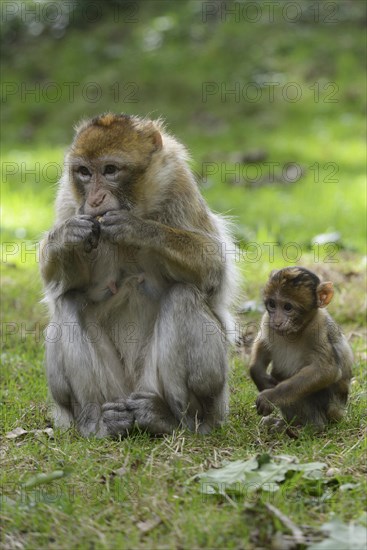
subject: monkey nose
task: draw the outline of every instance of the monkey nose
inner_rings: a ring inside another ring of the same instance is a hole
[[[100,205],[104,200],[106,196],[106,192],[102,194],[91,198],[91,199],[89,203],[91,207],[92,206],[94,208]]]

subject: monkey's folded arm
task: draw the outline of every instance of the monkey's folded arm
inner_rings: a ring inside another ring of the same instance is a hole
[[[200,285],[205,282],[206,286],[213,288],[219,285],[223,277],[224,261],[221,257],[221,245],[215,236],[193,231],[172,227],[156,221],[142,219],[124,210],[107,212],[101,220],[102,235],[109,235],[112,242],[136,246],[142,249],[149,249],[156,253],[160,260],[164,262],[167,270],[173,277]]]
[[[311,394],[327,387],[337,381],[341,375],[339,369],[335,369],[335,365],[330,365],[323,363],[313,363],[302,368],[299,372],[288,379],[278,384],[275,388],[262,391],[257,398],[256,404],[259,414],[267,415],[273,410],[272,404],[279,407],[290,405]]]

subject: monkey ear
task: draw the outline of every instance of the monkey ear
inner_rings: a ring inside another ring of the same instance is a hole
[[[158,150],[162,149],[163,142],[162,141],[162,137],[159,131],[157,129],[152,135],[152,141],[155,147],[155,151],[160,151]]]
[[[334,293],[333,287],[333,283],[331,282],[324,282],[319,284],[316,291],[317,295],[317,303],[318,307],[322,308],[327,306],[331,301]]]

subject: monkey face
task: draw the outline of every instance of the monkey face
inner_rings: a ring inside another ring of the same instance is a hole
[[[264,292],[264,302],[269,315],[270,323],[270,327],[277,332],[287,334],[299,332],[310,320],[317,310],[317,291],[320,280],[315,274],[303,268],[293,267],[288,267],[272,273],[266,286]]]
[[[143,201],[144,197],[145,176],[154,152],[161,148],[162,143],[160,134],[150,121],[143,121],[135,117],[120,115],[106,114],[80,126],[66,160],[69,170],[69,180],[73,194],[79,206],[79,213],[95,216],[99,216],[111,210],[126,209],[131,210],[138,203]]]
[[[264,290],[264,302],[270,318],[270,327],[277,332],[287,334],[300,332],[314,316],[318,308],[327,306],[330,302],[333,296],[333,285],[330,281],[321,283],[316,274],[302,267],[288,267],[277,271],[272,272]]]
[[[134,198],[131,192],[132,174],[128,167],[121,162],[121,158],[112,157],[98,158],[92,160],[84,157],[72,159],[70,167],[70,180],[72,184],[74,194],[78,200],[79,208],[79,213],[91,215],[94,217],[103,215],[108,211],[122,209],[126,209],[131,210]]]
[[[265,304],[269,317],[269,324],[271,329],[280,334],[287,334],[296,333],[302,330],[304,326],[310,319],[310,311],[303,310],[298,303],[293,301],[291,302],[287,296],[275,295],[267,298],[266,297]]]

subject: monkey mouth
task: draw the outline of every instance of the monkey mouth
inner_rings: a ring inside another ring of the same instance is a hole
[[[274,329],[274,332],[286,340],[287,338],[292,339],[289,341],[294,341],[294,339],[297,339],[300,331],[296,328],[283,328],[279,329]]]
[[[287,335],[287,331],[282,329],[273,329],[277,334],[281,336],[285,336]]]
[[[274,326],[272,327],[274,331],[275,332],[281,336],[285,336],[294,332],[292,329],[284,327],[274,327]]]
[[[107,209],[109,210],[104,209],[104,210],[97,211],[90,214],[94,217],[92,218],[97,219],[95,220],[100,221],[104,215],[108,212],[115,210],[113,209]]]
[[[90,215],[95,219],[98,221],[106,214],[109,212],[121,210],[117,207],[115,208],[110,208],[96,209],[92,211],[86,213]]]
[[[108,208],[104,207],[100,208],[93,208],[87,207],[84,205],[79,208],[78,213],[79,214],[84,215],[88,215],[96,219],[99,217],[101,217],[110,211],[119,210],[120,208],[118,207],[114,208],[112,207]]]

